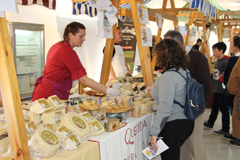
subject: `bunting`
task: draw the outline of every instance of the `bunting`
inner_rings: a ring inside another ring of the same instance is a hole
[[[55,11],[56,5],[56,0],[17,0],[17,3],[21,5],[29,5],[36,4],[44,6],[50,9],[54,9]]]

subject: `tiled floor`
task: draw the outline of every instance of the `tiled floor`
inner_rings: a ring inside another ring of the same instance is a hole
[[[221,129],[221,114],[219,111],[218,117],[213,128],[213,129],[210,130],[204,129],[204,137],[203,135],[204,145],[205,147],[208,160],[239,160],[240,158],[240,149],[228,145],[228,141],[224,140],[223,137],[224,136],[220,136],[212,134],[213,131]],[[207,120],[208,120],[209,114],[210,116],[211,109],[207,108],[204,113],[204,119]],[[161,160],[159,159],[161,158],[157,157],[153,160]]]
[[[218,136],[211,133],[214,132],[212,131],[221,129],[221,114],[219,111],[218,117],[212,130],[204,130],[204,144],[205,146],[208,159],[209,160],[239,160],[240,158],[240,149],[228,145],[228,141],[225,140],[221,137],[223,136]],[[207,120],[210,114],[211,110],[212,109],[206,109],[204,114],[205,120]],[[231,129],[231,126],[230,127]]]

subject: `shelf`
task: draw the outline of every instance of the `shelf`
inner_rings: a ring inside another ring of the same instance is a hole
[[[20,57],[33,56],[38,56],[38,54],[27,54],[25,55],[17,55],[15,56]]]
[[[25,94],[32,93],[33,91],[34,90],[30,90],[28,91],[20,92],[20,95]]]
[[[21,75],[30,74],[37,73],[39,71],[32,71],[34,72],[29,72],[17,73],[17,75]]]
[[[39,45],[36,43],[16,43],[16,45]]]

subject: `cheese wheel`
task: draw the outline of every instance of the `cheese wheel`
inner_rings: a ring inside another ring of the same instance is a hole
[[[5,153],[6,152],[7,152],[10,142],[9,144],[9,139],[10,138],[6,137],[0,140],[0,155]]]
[[[48,111],[52,110],[53,108],[48,102],[45,98],[41,98],[43,99],[35,100],[33,103],[33,105],[31,105],[30,109],[33,113],[37,114],[41,114]]]
[[[59,126],[62,127],[60,126],[64,126],[66,127],[74,133],[74,134],[79,135],[82,137],[85,137],[90,131],[90,127],[89,125],[83,116],[74,112],[69,112],[63,116]]]
[[[100,122],[96,120],[92,122],[91,121],[90,126],[92,127],[97,131],[92,135],[94,136],[98,135],[104,132],[105,130],[103,126],[99,123]]]
[[[30,123],[32,121],[36,124],[40,124],[42,120],[41,121],[41,116],[38,114],[36,114],[31,111],[29,111],[28,114],[28,119]]]
[[[48,97],[47,101],[50,103],[53,108],[53,110],[59,109],[60,108],[65,107],[64,103],[59,99],[57,95],[53,95],[53,96]]]
[[[64,126],[60,127],[56,130],[56,133],[60,138],[61,139],[64,141],[72,134],[72,131],[71,131]]]
[[[62,148],[65,150],[73,150],[77,149],[80,145],[80,141],[76,136],[72,134],[73,135],[71,135],[66,139],[67,140],[62,143]]]
[[[52,125],[56,123],[58,118],[57,116],[63,116],[66,112],[65,108],[61,108],[63,109],[60,109],[52,111],[47,112],[42,114],[42,120],[43,124],[48,124]]]
[[[61,146],[61,141],[60,139],[53,131],[46,127],[41,127],[37,129],[30,140],[29,141],[29,146],[30,150],[41,157],[47,158],[52,156],[55,155],[55,154]]]

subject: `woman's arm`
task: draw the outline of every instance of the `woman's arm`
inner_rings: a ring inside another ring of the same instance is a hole
[[[87,76],[82,76],[84,77],[79,78],[79,82],[80,82],[86,86],[98,91],[106,93],[108,87],[95,81]]]

